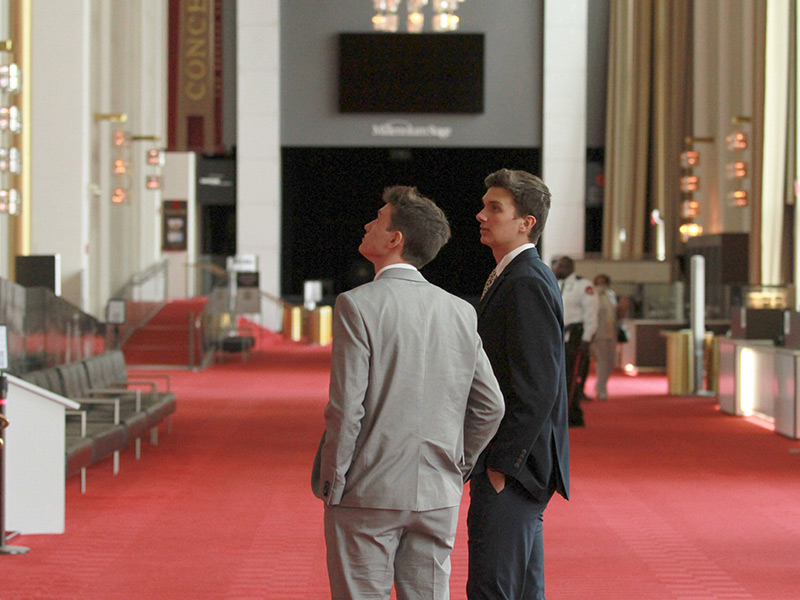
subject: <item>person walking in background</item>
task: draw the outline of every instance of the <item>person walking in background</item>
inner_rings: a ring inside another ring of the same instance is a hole
[[[597,329],[598,306],[592,283],[588,280],[576,275],[574,262],[569,256],[563,256],[556,261],[553,270],[559,282],[563,303],[565,327],[565,346],[567,386],[569,398],[569,426],[584,426],[585,422],[580,404],[585,397],[584,387],[589,368],[590,356],[590,343]]]
[[[386,188],[377,218],[367,224],[359,252],[374,265],[376,279],[340,295],[335,302],[330,390],[325,413],[326,426],[311,475],[314,494],[325,502],[324,527],[332,599],[389,599],[394,582],[398,600],[449,598],[450,563],[463,487],[481,451],[496,432],[504,411],[502,395],[479,337],[474,306],[427,282],[417,270],[432,260],[451,235],[445,214],[434,204],[411,187],[397,186]]]
[[[468,600],[528,600],[545,598],[543,533],[543,514],[554,492],[569,497],[568,411],[564,354],[562,303],[558,285],[552,270],[543,263],[535,246],[544,228],[550,207],[550,191],[538,177],[523,171],[502,169],[486,177],[482,209],[478,214],[481,243],[490,247],[497,265],[488,278],[478,309],[478,328],[505,401],[506,413],[496,434],[477,462],[470,486],[470,505],[467,519],[469,556]]]
[[[597,400],[608,400],[607,382],[616,362],[618,321],[616,293],[610,288],[610,279],[608,275],[600,274],[593,279],[594,288],[598,301],[598,310],[597,329],[591,344],[591,351],[595,361],[596,380],[595,385],[595,396]]]

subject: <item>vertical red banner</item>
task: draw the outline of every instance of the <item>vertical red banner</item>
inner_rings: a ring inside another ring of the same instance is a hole
[[[221,40],[222,22],[221,0],[169,0],[169,108],[168,141],[170,150],[202,152],[208,154],[219,153],[222,149],[222,107],[221,86],[222,45]]]

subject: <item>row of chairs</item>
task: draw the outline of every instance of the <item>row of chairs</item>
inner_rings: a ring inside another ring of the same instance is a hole
[[[168,373],[148,373],[144,376],[130,376],[122,351],[112,350],[77,362],[22,374],[22,378],[38,386],[79,403],[80,409],[66,411],[65,434],[66,478],[81,473],[81,491],[86,492],[86,467],[113,456],[113,473],[118,474],[120,452],[126,449],[132,440],[135,444],[135,455],[138,460],[141,455],[141,439],[149,431],[151,444],[157,445],[159,423],[166,421],[167,430],[171,432],[171,415],[176,411],[176,396],[171,390],[171,381]]]

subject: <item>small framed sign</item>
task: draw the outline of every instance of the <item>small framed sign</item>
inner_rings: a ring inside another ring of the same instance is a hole
[[[162,236],[162,250],[167,251],[185,251],[187,248],[187,220],[188,216],[187,207],[187,202],[182,200],[167,200],[163,202],[162,213],[163,221],[162,226],[163,231]]]
[[[110,324],[124,324],[126,321],[126,301],[123,299],[109,299],[107,306],[106,322]]]

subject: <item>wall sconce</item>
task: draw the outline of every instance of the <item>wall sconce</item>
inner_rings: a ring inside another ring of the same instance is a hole
[[[125,175],[128,171],[128,160],[122,157],[118,157],[113,160],[113,171],[115,175]]]
[[[728,151],[738,151],[745,150],[748,146],[748,142],[747,135],[741,131],[735,131],[726,136],[726,143]]]
[[[128,132],[124,130],[118,129],[112,132],[112,145],[117,148],[122,148],[127,147],[130,143],[130,137]]]
[[[13,189],[0,189],[0,213],[3,213],[11,215],[19,215],[20,199],[18,191],[12,188]]]
[[[733,182],[726,195],[729,207],[742,208],[748,206],[748,185],[747,181],[748,175],[748,163],[743,158],[748,158],[748,139],[747,134],[744,130],[751,120],[748,116],[736,116],[731,119],[734,130],[726,138],[726,148],[731,155],[725,168],[727,178]]]
[[[732,191],[727,194],[728,201],[731,206],[739,208],[744,207],[748,205],[748,195],[747,190],[742,189],[738,189]]]
[[[119,128],[112,131],[112,190],[111,197],[112,203],[118,205],[127,203],[130,199],[130,179],[129,175],[130,167],[130,147],[132,139],[128,131]]]
[[[747,135],[741,126],[749,124],[751,122],[751,118],[746,116],[735,116],[730,120],[735,129],[730,134],[726,136],[726,141],[727,149],[734,152],[739,151],[746,150],[748,146],[748,139]]]
[[[12,63],[7,65],[0,65],[0,89],[5,93],[18,93],[21,88],[21,74],[20,70],[16,64]]]
[[[20,151],[16,148],[0,148],[0,172],[4,173],[19,174],[21,173],[21,156]]]
[[[692,150],[686,150],[680,154],[681,167],[685,169],[691,169],[699,165],[699,152]]]
[[[705,137],[685,136],[684,143],[686,148],[680,155],[680,165],[683,172],[679,181],[680,185],[680,189],[683,195],[680,207],[681,217],[685,219],[692,219],[699,215],[700,209],[699,202],[693,198],[693,193],[699,190],[700,186],[700,177],[693,173],[693,169],[699,165],[700,161],[700,153],[692,148],[695,143],[713,143],[714,137]]]
[[[113,204],[118,205],[126,203],[130,196],[130,181],[128,176],[130,136],[128,132],[118,126],[111,133],[111,157],[112,163],[111,200]],[[127,113],[94,113],[95,122],[104,121],[109,121],[113,123],[125,123],[127,119]]]
[[[742,179],[747,177],[747,163],[743,161],[735,161],[726,164],[726,174],[729,179]]]
[[[154,148],[147,151],[146,158],[146,163],[151,166],[156,166],[160,167],[164,166],[165,162],[165,152],[161,149]]]
[[[131,137],[131,141],[148,141],[153,143],[154,147],[147,150],[145,154],[145,163],[151,172],[145,174],[145,187],[149,190],[160,190],[162,186],[161,168],[165,163],[165,151],[161,148],[155,146],[160,140],[159,136],[151,135],[135,135]]]
[[[687,240],[692,237],[696,237],[702,234],[703,228],[699,224],[695,223],[685,223],[681,225],[679,229],[683,242],[689,241]]]
[[[0,130],[16,134],[21,133],[21,112],[17,106],[4,106],[0,108]]]
[[[699,177],[695,175],[683,175],[680,180],[681,191],[687,193],[691,193],[697,191],[699,188]]]
[[[113,203],[118,205],[126,203],[128,200],[129,194],[129,190],[123,187],[115,187],[112,191],[111,199]]]
[[[699,201],[692,199],[687,199],[681,202],[681,217],[685,219],[692,219],[698,216],[699,212]]]

